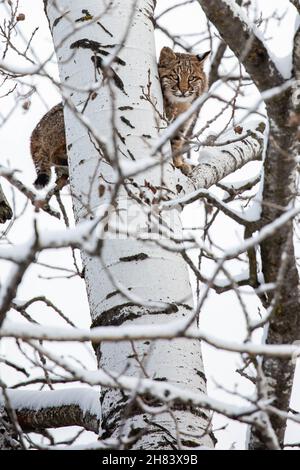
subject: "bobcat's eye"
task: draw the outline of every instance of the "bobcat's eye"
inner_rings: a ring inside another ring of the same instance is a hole
[[[193,82],[197,80],[197,77],[193,76],[190,76],[188,80],[191,82]]]

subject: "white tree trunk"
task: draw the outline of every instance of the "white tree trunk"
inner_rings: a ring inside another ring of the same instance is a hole
[[[127,171],[151,154],[151,148],[159,136],[158,127],[163,124],[149,101],[141,98],[143,86],[146,91],[151,78],[151,99],[162,112],[162,96],[157,74],[152,18],[155,0],[131,0],[113,1],[110,8],[104,8],[109,2],[95,0],[76,2],[70,0],[48,1],[45,5],[57,54],[62,85],[72,86],[62,88],[64,95],[87,120],[90,130],[94,129],[100,139],[97,143],[71,109],[65,106],[65,119],[69,157],[70,181],[76,220],[93,217],[106,207],[114,190],[120,166]],[[93,325],[153,324],[164,323],[189,315],[194,307],[187,268],[179,253],[163,250],[158,244],[107,232],[100,243],[94,256],[83,255],[86,283]],[[212,446],[212,439],[207,430],[209,416],[207,411],[174,405],[171,413],[167,410],[157,415],[147,414],[139,405],[134,396],[125,396],[121,391],[103,389],[101,397],[103,437],[123,438],[135,436],[141,431],[132,448],[172,448],[183,445],[190,447],[201,445]],[[175,339],[171,341],[136,341],[134,349],[130,341],[121,343],[105,343],[96,349],[100,368],[134,376],[143,376],[145,372],[150,378],[170,382],[195,391],[206,391],[200,344],[197,340]],[[168,163],[141,172],[133,177],[128,186],[141,203],[129,196],[122,185],[110,211],[113,222],[132,231],[138,230],[139,234],[147,232],[148,215],[144,213],[159,197],[168,198],[171,191],[177,195],[176,185],[182,175]],[[93,66],[110,58],[107,52],[118,57],[111,64],[109,75],[115,76],[102,84],[103,74]],[[161,215],[178,236],[181,232],[179,215],[174,208]],[[96,81],[101,85],[87,102],[89,94],[83,90]],[[158,405],[143,398],[146,404],[154,406]],[[129,35],[124,34],[130,21]],[[68,36],[75,24],[78,29]],[[131,7],[136,4],[133,18]],[[159,156],[152,157],[154,161],[159,161]],[[54,6],[59,2],[60,12]],[[113,164],[107,162],[107,153]],[[123,42],[125,47],[117,50]]]

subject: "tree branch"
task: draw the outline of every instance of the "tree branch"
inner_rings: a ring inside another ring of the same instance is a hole
[[[290,0],[290,2],[294,5],[300,15],[300,5],[299,0]]]
[[[261,159],[264,145],[264,138],[265,124],[259,121],[254,127],[249,137],[239,141],[218,147],[205,148],[200,152],[199,157],[200,163],[195,168],[190,179],[196,188],[204,188],[206,189],[222,180],[226,176],[232,173],[243,166],[248,162],[257,159]]]
[[[80,426],[89,431],[98,433],[100,422],[100,409],[99,396],[98,392],[85,388],[72,388],[68,389],[42,392],[38,391],[30,391],[6,389],[10,407],[15,410],[19,424],[24,432],[32,432],[48,428],[55,428],[69,426]],[[0,395],[0,406],[6,406],[4,397]]]
[[[284,83],[284,79],[271,59],[267,50],[263,42],[257,34],[255,26],[250,23],[242,7],[239,7],[237,3],[229,0],[198,0],[207,17],[215,26],[225,42],[231,49],[244,66],[247,71],[260,91],[264,91],[276,86],[280,86]],[[272,106],[267,102],[268,113],[276,122],[282,118],[278,110],[286,101],[288,90],[272,98]]]

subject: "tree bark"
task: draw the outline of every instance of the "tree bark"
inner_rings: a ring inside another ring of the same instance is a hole
[[[296,158],[299,152],[299,101],[296,96],[299,91],[299,81],[292,90],[288,89],[269,98],[265,103],[270,121],[269,139],[264,169],[265,178],[264,185],[262,223],[266,225],[280,216],[284,210],[292,204],[295,198]],[[300,320],[299,307],[300,303],[299,278],[292,240],[293,236],[293,223],[290,222],[261,244],[262,269],[265,282],[276,282],[283,256],[288,256],[285,281],[280,287],[280,297],[270,321],[266,341],[270,344],[290,344],[299,339],[300,331]],[[223,39],[240,60],[258,88],[262,92],[283,84],[284,80],[271,59],[263,42],[251,28],[242,9],[229,0],[198,0],[209,19],[218,30]],[[292,361],[268,358],[263,361],[263,371],[267,380],[267,394],[274,399],[274,406],[283,411],[288,411],[292,388],[295,365]],[[282,447],[286,425],[286,419],[273,414],[269,419]],[[293,77],[299,80],[299,64],[300,59],[299,30],[295,34],[293,60]],[[266,448],[266,443],[263,435],[253,428],[250,443],[250,449]],[[273,297],[271,293],[266,304],[270,304]]]
[[[276,124],[270,119],[270,136],[264,168],[265,172],[262,219],[264,226],[280,216],[283,208],[290,207],[294,204],[297,191],[296,181],[297,159],[300,150],[299,139],[299,119],[300,115],[299,102],[295,99],[293,89],[280,111],[281,121]],[[291,344],[300,339],[300,294],[299,275],[296,261],[293,241],[294,231],[294,223],[290,222],[278,231],[268,242],[264,241],[261,245],[262,269],[266,282],[276,282],[281,265],[283,256],[287,257],[285,280],[279,287],[280,295],[269,323],[266,340],[267,344]],[[295,361],[266,358],[263,362],[263,371],[267,379],[268,395],[274,399],[273,405],[283,411],[288,412],[290,404],[295,368]],[[274,414],[271,418],[271,423],[277,435],[280,445],[283,446],[287,420]],[[300,28],[295,35],[294,62],[294,76],[297,80],[299,74],[300,50],[296,45],[300,37]],[[251,448],[260,449],[263,445],[263,440],[253,431]],[[274,295],[270,294],[268,302],[272,301]],[[299,93],[299,80],[296,85]]]
[[[56,428],[70,426],[80,426],[89,431],[98,433],[100,422],[100,407],[99,398],[96,391],[85,388],[67,388],[63,390],[47,391],[34,391],[6,389],[6,394],[10,406],[14,411],[19,424],[23,432],[34,432],[49,428]],[[0,408],[6,405],[5,398],[0,394]]]
[[[4,408],[0,406],[0,451],[7,450],[21,450],[22,446],[18,440],[15,430],[12,425],[7,413]]]

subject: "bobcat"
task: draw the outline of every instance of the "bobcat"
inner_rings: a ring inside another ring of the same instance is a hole
[[[208,87],[207,78],[203,68],[204,63],[211,51],[208,51],[201,55],[197,55],[182,53],[175,53],[169,47],[164,47],[161,51],[159,60],[158,69],[163,93],[166,116],[170,123],[190,107],[194,100],[204,93]],[[178,168],[185,174],[189,174],[193,167],[185,161],[181,151],[184,145],[185,138],[189,137],[194,127],[198,114],[196,112],[180,129],[171,142],[174,166]]]
[[[57,177],[57,184],[62,187],[66,184],[68,177],[68,167],[65,130],[63,111],[63,104],[59,103],[44,115],[33,131],[31,137],[31,154],[36,169],[37,177],[33,184],[38,190],[44,187],[49,183],[51,175],[51,167],[55,166]]]
[[[192,102],[207,89],[207,79],[203,67],[204,62],[210,52],[198,55],[175,53],[168,47],[164,47],[161,52],[158,67],[163,92],[165,109],[167,118],[170,122],[190,107]],[[33,131],[31,137],[31,153],[37,175],[34,185],[37,189],[41,189],[49,183],[51,175],[51,167],[54,166],[57,174],[57,185],[61,188],[67,183],[68,175],[68,166],[63,108],[63,104],[59,103],[47,112],[39,122]],[[185,174],[189,174],[192,168],[184,159],[180,151],[184,144],[184,139],[188,137],[194,126],[198,113],[196,113],[189,121],[184,124],[172,141],[173,164]]]

